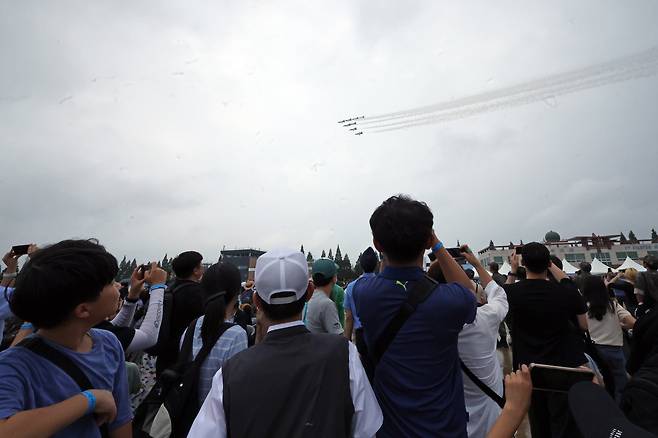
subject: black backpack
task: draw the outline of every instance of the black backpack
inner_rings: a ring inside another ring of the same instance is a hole
[[[623,392],[620,407],[630,421],[635,424],[654,434],[658,434],[658,418],[655,413],[658,413],[658,351],[647,360],[639,370],[635,373],[627,384]]]
[[[192,347],[197,318],[188,326],[183,343],[179,360],[173,368],[166,369],[156,381],[154,386],[142,403],[136,410],[132,425],[134,438],[171,438],[186,437],[193,422],[200,408],[198,393],[200,368],[214,346],[224,332],[234,324],[224,323],[208,345],[204,344],[194,360],[189,360],[192,356]]]
[[[172,340],[171,331],[173,312],[173,304],[174,294],[188,286],[192,285],[194,283],[187,282],[178,285],[172,289],[168,288],[165,291],[163,298],[162,312],[163,312],[157,341],[155,345],[149,348],[144,350],[147,354],[154,356],[158,355],[171,344]]]

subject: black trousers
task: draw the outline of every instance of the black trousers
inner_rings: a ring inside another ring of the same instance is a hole
[[[532,438],[580,438],[582,437],[572,416],[569,410],[567,394],[563,393],[540,391],[534,390],[532,394],[531,404],[529,412],[530,425]]]
[[[355,330],[355,345],[360,355],[361,361],[370,382],[372,382],[374,375],[374,367],[368,353],[368,349],[364,339],[363,330],[364,329],[360,328]]]

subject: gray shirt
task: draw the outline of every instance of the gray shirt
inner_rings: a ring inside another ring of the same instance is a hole
[[[313,333],[325,333],[342,334],[343,330],[338,315],[335,303],[328,297],[324,291],[318,289],[315,290],[311,299],[309,300],[305,316],[305,323],[308,330]]]

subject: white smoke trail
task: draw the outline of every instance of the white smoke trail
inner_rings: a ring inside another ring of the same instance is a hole
[[[448,102],[425,106],[397,112],[368,117],[358,122],[357,126],[365,132],[382,132],[459,119],[475,115],[532,103],[587,89],[599,87],[618,82],[654,75],[658,73],[658,46],[648,50],[601,64],[536,80],[518,85],[488,92]]]

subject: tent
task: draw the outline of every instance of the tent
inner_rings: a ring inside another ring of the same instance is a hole
[[[610,267],[601,262],[598,258],[594,258],[591,264],[592,270],[591,269],[591,274],[596,275],[602,274],[606,274],[610,268]],[[614,273],[617,270],[613,270]]]
[[[631,268],[633,268],[640,272],[642,272],[646,271],[646,268],[633,260],[629,257],[627,256],[623,263],[616,269],[619,270],[623,270]]]
[[[575,274],[578,269],[566,260],[566,258],[564,259],[562,259],[563,268],[562,270],[567,274]]]

